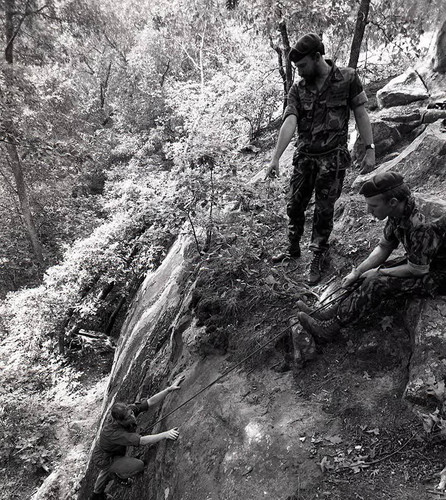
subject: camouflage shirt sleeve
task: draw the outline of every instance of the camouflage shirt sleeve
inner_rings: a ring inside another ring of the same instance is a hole
[[[349,103],[350,108],[353,109],[361,105],[365,104],[368,100],[362,84],[356,71],[355,70],[350,82]]]
[[[298,119],[299,115],[299,96],[298,91],[297,84],[293,84],[288,94],[288,103],[283,115],[282,120],[284,121],[290,115],[295,115]]]
[[[431,262],[433,258],[437,253],[441,245],[441,239],[431,224],[423,224],[413,229],[410,233],[405,246],[409,266],[415,270],[427,273]]]
[[[393,250],[397,248],[399,244],[399,241],[395,233],[393,223],[388,219],[384,228],[382,237],[379,242],[379,246],[386,248],[390,248]]]

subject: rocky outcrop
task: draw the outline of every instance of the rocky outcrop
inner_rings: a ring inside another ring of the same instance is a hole
[[[412,354],[409,371],[409,380],[404,393],[404,398],[418,410],[425,414],[433,413],[438,408],[443,411],[442,404],[446,399],[445,385],[446,375],[446,298],[441,297],[434,299],[424,300],[420,299],[413,301],[407,312],[406,325],[411,334],[412,344]]]
[[[377,117],[371,117],[371,122],[375,147],[377,158],[381,157],[395,146],[400,141],[402,136],[397,127],[394,123],[389,123]],[[352,154],[352,158],[356,160],[362,157],[366,151],[361,139],[357,140],[354,146]]]
[[[187,314],[187,302],[189,298],[189,269],[185,263],[186,256],[191,250],[191,240],[182,235],[174,244],[160,267],[154,272],[148,275],[137,293],[122,329],[112,371],[103,405],[102,419],[99,425],[100,428],[109,412],[110,407],[117,401],[133,402],[161,390],[176,373],[172,366],[171,360],[176,358],[178,349],[181,349],[181,343],[178,343],[177,328],[184,329],[184,318]],[[84,500],[90,496],[97,471],[90,463],[78,498]],[[153,422],[153,412],[145,415],[140,425],[144,428]],[[175,397],[165,402],[167,407],[175,402]]]
[[[339,432],[338,423],[319,406],[299,396],[291,372],[281,374],[279,380],[276,372],[270,369],[260,370],[253,379],[248,371],[233,372],[198,396],[193,397],[226,370],[230,361],[223,355],[201,356],[200,346],[205,327],[198,327],[191,313],[191,299],[195,281],[196,263],[190,257],[190,241],[181,237],[173,246],[158,270],[147,277],[136,297],[123,328],[103,406],[103,415],[100,427],[112,404],[117,401],[132,401],[151,395],[166,386],[168,380],[182,372],[186,377],[181,390],[170,395],[158,413],[143,414],[139,421],[141,434],[160,432],[175,426],[180,426],[180,439],[176,442],[162,442],[151,448],[133,449],[133,453],[146,461],[147,467],[143,475],[136,480],[131,489],[119,488],[119,499],[124,500],[148,498],[160,500],[192,500],[250,498],[285,499],[297,489],[304,491],[312,489],[322,475],[322,471],[311,453],[313,445],[301,436],[311,436],[316,426],[323,426],[331,436]],[[89,498],[97,472],[93,465],[89,464],[78,498],[82,500]],[[154,427],[155,421],[190,398],[194,399]]]
[[[437,38],[435,49],[435,53],[432,61],[433,71],[440,73],[446,73],[446,20],[440,29],[438,33]]]
[[[406,105],[416,101],[421,101],[429,98],[429,93],[423,81],[416,70],[409,68],[406,72],[392,80],[380,90],[377,93],[377,97],[378,105],[382,108],[386,107]]]
[[[446,130],[440,121],[438,121],[427,126],[422,134],[420,135],[411,143],[395,158],[382,164],[372,173],[360,176],[354,181],[353,187],[357,187],[377,173],[384,172],[390,170],[400,172],[412,188],[422,185],[428,190],[444,178],[444,174],[446,166]]]

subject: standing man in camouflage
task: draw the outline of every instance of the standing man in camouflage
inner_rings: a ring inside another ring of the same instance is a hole
[[[307,332],[311,333],[317,342],[322,343],[332,340],[339,332],[341,326],[352,323],[383,304],[390,298],[442,294],[446,292],[446,216],[436,221],[428,222],[417,207],[409,189],[401,175],[393,172],[387,172],[375,176],[363,184],[359,194],[364,195],[369,213],[381,221],[387,218],[382,237],[377,246],[368,257],[344,278],[343,286],[347,288],[354,284],[360,285],[328,310],[318,313],[312,313],[309,307],[298,301],[301,311],[298,316],[302,325]],[[395,264],[387,260],[401,242],[406,254],[406,259]]]
[[[329,245],[328,240],[333,227],[334,206],[341,193],[346,169],[351,165],[351,158],[347,146],[349,114],[352,109],[366,152],[362,164],[361,174],[373,170],[375,163],[375,153],[371,126],[369,118],[364,106],[367,99],[361,83],[354,69],[337,67],[331,60],[322,58],[325,52],[323,43],[317,34],[310,33],[300,38],[289,54],[289,58],[299,73],[301,80],[293,85],[289,93],[287,106],[273,156],[266,173],[266,177],[273,177],[279,174],[279,160],[294,135],[297,126],[299,139],[293,161],[294,170],[290,182],[290,192],[287,208],[289,220],[289,250],[273,257],[273,262],[278,262],[288,258],[300,258],[300,240],[304,230],[305,210],[315,190],[315,204],[312,234],[310,248],[314,253],[308,280],[312,286],[320,281],[328,253]]]

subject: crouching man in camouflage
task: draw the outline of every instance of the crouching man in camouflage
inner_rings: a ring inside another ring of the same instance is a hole
[[[158,434],[142,436],[136,432],[137,424],[136,417],[141,413],[147,411],[150,407],[159,403],[171,392],[180,389],[180,385],[185,376],[180,376],[172,385],[148,399],[136,404],[115,403],[112,408],[110,416],[102,429],[93,452],[93,463],[101,469],[94,486],[94,491],[89,500],[105,500],[109,498],[105,492],[105,488],[110,481],[116,480],[123,485],[131,485],[132,477],[143,471],[145,463],[141,460],[133,457],[126,456],[127,446],[141,446],[153,444],[165,439],[176,440],[179,435],[178,429],[174,428]]]
[[[354,288],[349,294],[327,310],[317,313],[311,314],[311,309],[302,302],[297,302],[301,310],[298,316],[303,328],[313,336],[317,342],[322,343],[332,340],[339,332],[342,325],[351,324],[382,304],[389,298],[419,295],[432,295],[446,292],[446,216],[434,222],[427,222],[417,207],[409,189],[401,175],[392,171],[374,176],[361,187],[360,194],[364,195],[369,213],[380,220],[387,219],[382,238],[377,246],[368,257],[343,279],[343,288]],[[387,259],[401,242],[406,254],[406,260],[392,267]]]

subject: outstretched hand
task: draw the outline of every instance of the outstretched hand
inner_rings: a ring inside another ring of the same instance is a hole
[[[279,172],[279,162],[274,160],[272,160],[267,168],[265,176],[265,180],[274,178],[279,177],[280,173]]]
[[[169,390],[173,391],[181,389],[180,384],[184,381],[185,377],[184,375],[180,375],[173,383],[169,388]]]
[[[166,436],[166,439],[173,440],[177,440],[179,436],[179,431],[177,427],[175,428],[173,428],[165,432]]]

